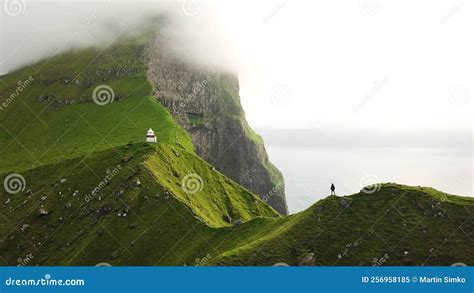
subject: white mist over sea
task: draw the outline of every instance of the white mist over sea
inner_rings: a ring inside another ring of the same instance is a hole
[[[473,196],[473,169],[472,152],[467,149],[463,151],[448,147],[423,147],[407,146],[403,147],[383,146],[372,146],[368,147],[352,146],[343,147],[333,146],[298,146],[279,144],[271,139],[266,138],[266,148],[271,160],[284,175],[286,186],[286,195],[290,213],[294,213],[304,210],[319,200],[329,195],[331,182],[335,184],[337,195],[349,195],[359,192],[362,187],[377,182],[393,182],[401,184],[419,186],[428,186],[450,194],[469,196]]]

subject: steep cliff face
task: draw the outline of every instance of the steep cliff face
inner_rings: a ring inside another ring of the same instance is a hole
[[[162,47],[162,39],[157,38],[146,48],[146,61],[148,68],[148,77],[155,88],[155,97],[172,112],[177,122],[190,133],[199,155],[217,168],[221,172],[256,194],[282,214],[288,213],[284,190],[284,183],[282,175],[278,170],[269,160],[262,139],[248,126],[240,101],[238,79],[233,75],[200,68],[181,62],[169,51]]]

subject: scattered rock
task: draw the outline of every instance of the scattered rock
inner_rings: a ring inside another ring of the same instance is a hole
[[[23,224],[21,228],[21,232],[25,232],[26,230],[27,229],[31,226],[28,224]]]
[[[349,209],[352,203],[351,201],[343,198],[343,199],[340,200],[340,204],[343,208],[347,209],[348,207]]]
[[[60,180],[60,182],[61,184],[66,182],[67,180],[68,179],[64,179],[64,178]]]
[[[41,216],[46,216],[50,213],[48,211],[43,208],[40,208],[38,213],[40,217]]]
[[[141,186],[141,182],[138,178],[135,184],[137,185],[135,186]]]
[[[42,196],[44,197],[41,197],[42,202],[43,201],[47,199],[47,196]]]
[[[241,219],[237,219],[239,220],[235,220],[233,223],[233,225],[237,227],[241,225],[243,223]]]
[[[67,202],[69,203],[66,203],[66,208],[68,208],[68,209],[72,207],[72,203],[71,202]]]
[[[314,266],[315,262],[315,260],[314,253],[307,253],[301,256],[300,257],[298,262],[298,266]]]
[[[9,202],[11,201],[9,197],[5,202],[5,205],[11,203]]]

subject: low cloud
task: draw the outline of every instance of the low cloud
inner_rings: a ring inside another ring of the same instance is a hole
[[[68,1],[36,2],[7,0],[2,11],[0,66],[0,73],[4,74],[42,59],[51,57],[63,51],[79,48],[108,46],[117,37],[125,35],[139,36],[143,31],[156,28],[167,34],[169,42],[167,45],[184,60],[201,65],[215,67],[219,69],[236,71],[237,65],[235,61],[234,45],[230,42],[218,22],[215,5],[210,2],[199,2],[187,0],[183,2],[162,2],[104,1]],[[158,18],[163,20],[159,22],[153,21]]]

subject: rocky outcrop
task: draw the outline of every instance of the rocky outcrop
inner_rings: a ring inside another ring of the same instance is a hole
[[[147,46],[145,57],[148,68],[148,77],[154,87],[156,98],[173,113],[175,118],[190,134],[199,155],[214,166],[221,172],[256,194],[282,214],[288,213],[284,190],[284,183],[282,175],[269,161],[262,139],[250,128],[245,119],[245,115],[240,103],[238,78],[234,75],[200,68],[181,62],[168,50],[162,47],[161,38],[157,38]]]

